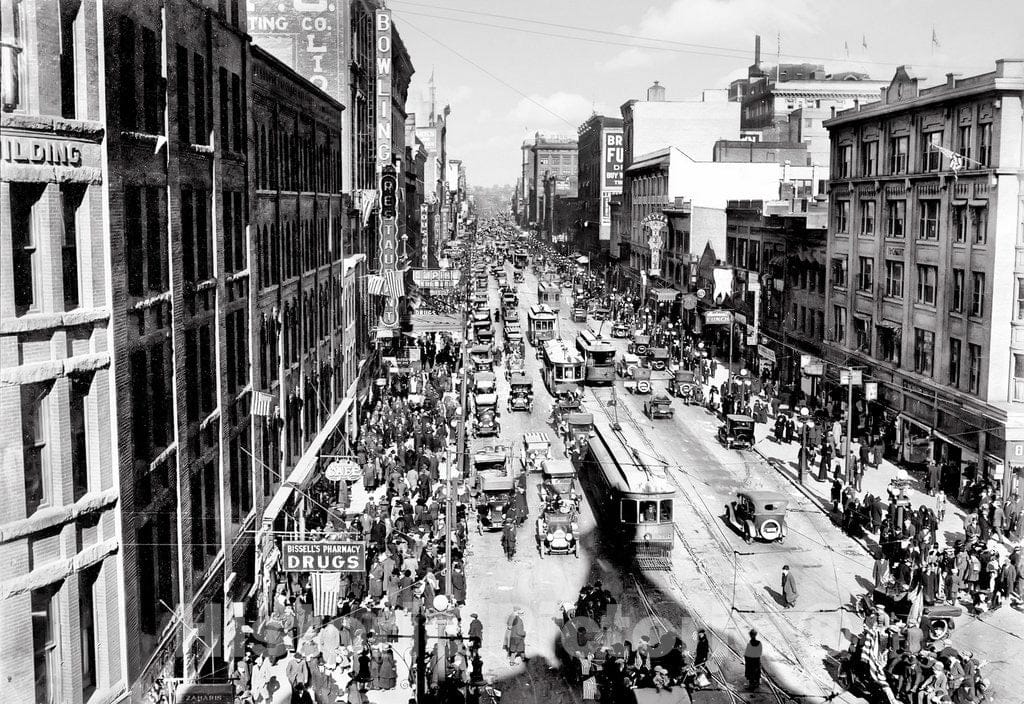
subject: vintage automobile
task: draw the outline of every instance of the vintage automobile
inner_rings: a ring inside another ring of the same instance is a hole
[[[477,502],[477,509],[481,527],[486,530],[500,530],[511,509],[515,482],[506,452],[501,447],[484,447],[477,450],[473,456],[474,467],[478,485]]]
[[[637,355],[630,353],[626,353],[616,359],[615,364],[616,374],[621,378],[632,378],[635,372],[641,365],[641,360]]]
[[[492,326],[489,322],[481,321],[473,323],[473,328],[476,341],[480,344],[490,345],[494,339],[494,331]]]
[[[492,393],[488,394],[478,394],[474,396],[475,416],[476,421],[474,430],[476,437],[487,436],[496,436],[500,434],[500,424],[498,420],[499,415],[497,394]]]
[[[784,494],[768,491],[739,491],[735,499],[726,505],[726,519],[736,530],[740,531],[746,541],[759,540],[770,542],[783,540],[787,534],[786,519],[786,510],[789,500]]]
[[[587,322],[588,316],[588,310],[585,303],[578,303],[573,306],[572,313],[572,318],[573,322],[580,322],[584,323]]]
[[[645,401],[644,406],[644,412],[647,417],[651,419],[662,418],[674,418],[674,409],[671,404],[671,398],[663,394],[658,394]]]
[[[515,283],[524,283],[524,273],[521,269],[516,269],[513,275]]]
[[[931,640],[941,640],[949,637],[950,633],[955,627],[955,619],[964,613],[961,606],[937,603],[931,606],[923,605],[920,626]],[[865,604],[865,608],[872,608],[877,605],[882,605],[890,615],[901,621],[906,620],[912,608],[914,600],[913,595],[906,586],[890,582],[884,589],[875,589],[870,596],[870,604]]]
[[[517,307],[512,307],[504,309],[503,314],[506,326],[510,323],[520,323],[520,315]]]
[[[523,435],[521,461],[525,472],[534,471],[539,471],[541,467],[541,462],[552,458],[550,437],[545,433],[541,432],[528,432]]]
[[[582,404],[580,398],[573,396],[560,396],[553,404],[552,408],[553,424],[557,427],[562,419],[573,413],[579,413],[582,409]]]
[[[608,308],[603,306],[599,306],[593,309],[592,315],[596,321],[604,321],[608,319],[610,312]]]
[[[627,347],[628,352],[639,356],[643,356],[647,354],[650,346],[650,336],[643,334],[635,334]]]
[[[575,447],[578,452],[582,453],[586,450],[588,442],[594,426],[594,416],[590,413],[570,413],[565,416],[565,420],[568,426],[571,446]],[[566,453],[570,451],[570,447],[566,447]]]
[[[652,370],[659,371],[665,370],[668,365],[670,357],[668,349],[661,347],[649,347],[645,362]]]
[[[506,308],[514,307],[518,306],[518,298],[516,294],[512,291],[507,291],[502,294],[502,300],[501,298],[502,305]]]
[[[576,512],[569,504],[562,504],[557,508],[545,509],[537,524],[537,541],[538,551],[549,555],[556,554],[572,554],[578,558],[578,547],[579,529]]]
[[[493,371],[494,362],[490,345],[476,345],[470,349],[470,357],[475,371]]]
[[[720,442],[728,448],[744,449],[752,446],[755,440],[754,435],[754,420],[750,416],[738,414],[728,414],[718,431],[717,436]]]
[[[496,386],[496,377],[493,372],[485,371],[473,373],[472,382],[472,388],[475,394],[488,393],[495,394]]]
[[[525,411],[532,414],[533,406],[533,383],[531,379],[523,374],[516,374],[511,376],[509,380],[510,386],[510,390],[507,404],[509,412],[520,411]]]
[[[668,391],[669,393],[681,399],[689,406],[696,383],[695,373],[691,370],[679,369],[674,372],[673,378],[669,380]]]
[[[629,328],[626,324],[622,323],[613,323],[611,334],[613,338],[617,338],[621,339],[625,338],[629,336]]]
[[[485,291],[481,293],[476,293],[472,296],[471,303],[473,311],[476,312],[484,311],[485,312],[489,311],[489,306],[488,297]]]
[[[630,381],[625,382],[625,387],[635,394],[650,394],[653,388],[651,381],[651,369],[638,366],[632,372]]]
[[[510,353],[506,361],[506,368],[505,375],[507,381],[510,381],[513,375],[518,374],[525,374],[525,360],[522,354]]]
[[[490,325],[491,319],[491,314],[490,310],[486,308],[472,310],[471,319],[472,323],[475,324],[479,322],[484,322]]]
[[[546,506],[557,506],[560,501],[564,502],[572,506],[574,510],[578,510],[581,497],[581,491],[575,466],[568,460],[545,459],[541,461],[541,483],[538,489],[542,500]]]

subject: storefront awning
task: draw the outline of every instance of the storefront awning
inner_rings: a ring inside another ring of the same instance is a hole
[[[451,315],[428,313],[416,313],[411,316],[411,322],[413,334],[415,335],[434,332],[444,332],[457,333],[461,332],[462,328],[461,322],[457,316]]]
[[[324,449],[324,445],[336,430],[352,404],[352,398],[348,397],[343,400],[331,415],[328,420],[310,444],[287,478],[277,490],[265,509],[263,516],[263,525],[268,526],[272,524],[285,505],[289,497],[296,488],[303,491],[313,482],[319,456]]]
[[[673,302],[679,294],[679,292],[671,288],[655,288],[650,291],[650,295],[653,300],[658,303],[664,303]]]

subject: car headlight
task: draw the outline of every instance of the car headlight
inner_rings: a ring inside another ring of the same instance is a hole
[[[546,540],[550,542],[550,541],[554,539],[554,534],[552,533],[548,533],[546,537]]]
[[[572,532],[566,533],[566,537],[567,541],[572,542],[575,540],[574,536]]]

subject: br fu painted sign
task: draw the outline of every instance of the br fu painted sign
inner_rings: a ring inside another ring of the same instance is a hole
[[[281,570],[286,571],[312,572],[319,571],[363,572],[365,568],[365,545],[360,542],[328,541],[283,541],[281,547]]]

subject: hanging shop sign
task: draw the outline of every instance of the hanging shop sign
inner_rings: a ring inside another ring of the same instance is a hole
[[[839,369],[840,385],[847,386],[845,385],[861,386],[863,382],[863,375],[862,370],[854,369]]]
[[[178,685],[175,691],[175,704],[232,704],[235,700],[235,689],[233,683],[221,684],[206,684],[186,683]]]
[[[664,244],[662,233],[667,226],[667,217],[662,213],[656,212],[648,215],[642,221],[642,227],[648,231],[647,243],[651,254],[651,259],[649,273],[652,275],[660,275],[660,267],[661,249]]]
[[[869,401],[875,401],[878,397],[878,382],[866,382],[864,385],[864,391],[865,399]]]
[[[357,480],[363,475],[358,464],[358,463],[351,459],[333,459],[325,469],[324,476],[330,481],[338,482],[336,481],[346,480],[350,481]]]
[[[281,570],[286,571],[314,572],[319,571],[360,572],[365,571],[365,546],[362,542],[340,541],[283,541],[281,547]]]
[[[768,361],[773,364],[777,363],[777,359],[774,351],[762,344],[758,344],[757,348],[759,357]]]
[[[419,287],[433,290],[446,289],[453,289],[457,288],[461,280],[462,271],[458,269],[414,269],[412,272],[413,281]]]
[[[731,325],[733,321],[732,312],[725,310],[711,310],[704,313],[705,320],[705,324],[712,325]]]

